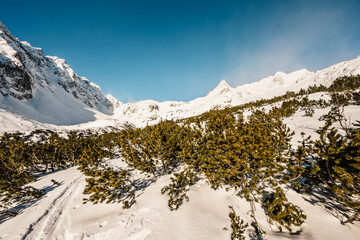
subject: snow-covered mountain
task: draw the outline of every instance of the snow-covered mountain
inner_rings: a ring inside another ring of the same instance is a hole
[[[41,49],[33,47],[27,42],[21,42],[13,36],[0,21],[0,123],[3,127],[0,131],[32,130],[38,128],[67,129],[92,128],[97,127],[114,126],[118,127],[127,122],[139,127],[156,123],[163,119],[181,119],[201,114],[212,109],[229,107],[264,98],[269,98],[283,94],[289,91],[298,91],[302,88],[306,89],[309,85],[330,85],[337,77],[360,74],[360,56],[352,60],[339,63],[322,70],[311,72],[304,69],[287,74],[282,72],[277,72],[274,76],[270,76],[257,82],[243,85],[234,88],[228,85],[224,79],[216,87],[205,96],[188,102],[174,101],[161,102],[148,100],[123,104],[110,95],[104,95],[98,86],[83,77],[79,77],[64,60],[57,57],[44,56]]]
[[[48,56],[44,56],[42,49],[33,47],[29,43],[20,41],[12,36],[8,29],[0,21],[0,108],[5,109],[9,112],[19,114],[30,119],[36,120],[43,123],[62,124],[73,124],[96,120],[94,110],[107,114],[112,114],[113,110],[113,100],[109,100],[111,97],[104,96],[99,87],[84,77],[79,77],[64,60],[57,57]]]
[[[221,81],[216,88],[209,92],[205,97],[201,97],[188,102],[177,102],[173,101],[159,102],[151,100],[141,101],[133,103],[121,104],[114,110],[114,117],[118,119],[126,119],[138,126],[143,126],[147,124],[152,124],[157,122],[161,119],[178,119],[198,115],[215,108],[222,108],[234,106],[256,100],[270,98],[284,94],[288,91],[299,91],[301,88],[306,89],[312,85],[323,85],[328,86],[337,78],[343,76],[347,76],[360,74],[360,56],[352,60],[339,63],[322,70],[315,72],[311,72],[305,69],[300,70],[287,74],[282,72],[278,72],[273,76],[268,77],[256,82],[239,86],[235,88],[228,85],[225,80]]]

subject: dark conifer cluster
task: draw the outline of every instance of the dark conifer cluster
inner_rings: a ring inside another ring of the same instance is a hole
[[[340,110],[334,106],[331,111],[324,117],[326,120],[325,125],[317,131],[320,136],[318,140],[313,141],[310,137],[303,137],[302,143],[293,154],[294,165],[293,172],[298,174],[298,177],[291,183],[296,190],[300,191],[302,190],[310,192],[315,188],[320,186],[327,194],[327,198],[335,200],[342,205],[342,208],[346,213],[341,223],[355,222],[360,220],[360,128],[359,120],[353,127],[347,127],[343,115],[339,115]],[[335,123],[339,124],[343,133],[339,133],[339,130],[335,127]]]
[[[231,227],[233,231],[232,230],[231,236],[231,240],[244,240],[246,239],[245,234],[246,229],[248,226],[248,224],[243,221],[239,215],[237,215],[233,207],[231,206],[229,206],[229,207],[231,211],[229,214],[230,220],[231,218]]]
[[[35,181],[40,174],[44,174],[77,165],[81,157],[85,148],[89,145],[96,144],[98,138],[88,134],[71,132],[62,138],[59,134],[46,131],[35,131],[28,135],[16,133],[11,134],[5,133],[0,139],[0,193],[1,213],[8,215],[17,215],[17,210],[13,207],[19,204],[33,200],[42,196],[44,191],[29,186],[28,183]]]

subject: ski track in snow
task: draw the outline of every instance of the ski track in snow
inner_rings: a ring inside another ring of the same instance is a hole
[[[65,236],[61,232],[61,228],[66,228],[71,224],[70,219],[66,215],[66,210],[71,204],[75,196],[82,190],[78,183],[85,177],[79,176],[72,181],[51,203],[47,209],[44,212],[34,223],[29,226],[28,230],[22,238],[22,240],[31,240],[54,239],[66,239],[60,236]]]
[[[75,168],[71,168],[48,175],[39,180],[41,186],[47,186],[53,178],[64,183],[60,187],[46,193],[46,195],[35,204],[24,210],[21,215],[8,220],[0,225],[0,239],[16,240],[20,239],[29,240],[46,240],[50,239],[65,240],[180,240],[207,240],[230,239],[231,226],[228,216],[228,205],[233,205],[237,212],[248,224],[252,221],[248,213],[249,205],[246,201],[235,196],[235,192],[222,189],[215,191],[202,181],[192,187],[188,193],[190,201],[186,203],[177,211],[170,211],[167,205],[168,197],[160,194],[160,189],[169,183],[169,176],[165,176],[149,186],[137,198],[137,202],[129,209],[122,209],[122,203],[106,204],[82,204],[82,198],[87,197],[82,194],[85,183],[85,177]],[[289,233],[279,233],[276,228],[269,227],[260,205],[256,214],[260,223],[267,233],[265,239],[296,239],[300,240],[311,239],[319,240],[356,239],[360,232],[359,224],[345,226],[341,225],[338,219],[319,206],[310,203],[304,200],[304,196],[289,190],[288,195],[291,202],[303,208],[308,217],[302,227],[302,232],[298,235],[289,235]],[[252,230],[248,229],[247,236]]]
[[[82,226],[83,230],[82,234],[78,234],[78,231],[70,232],[70,228],[72,224],[71,214],[69,213],[69,209],[79,207],[75,202],[79,196],[82,196],[83,186],[84,176],[82,175],[76,177],[56,196],[38,219],[29,225],[27,230],[21,238],[23,240],[73,239],[96,240],[114,239],[127,240],[142,240],[147,238],[152,232],[152,230],[145,226],[155,224],[160,217],[160,214],[146,207],[142,207],[136,210],[136,212],[126,212],[118,216],[115,222],[110,224],[106,221],[90,221],[90,223],[83,222]],[[106,227],[110,225],[108,230],[104,232],[93,232],[96,227]],[[116,206],[121,210],[121,205]]]

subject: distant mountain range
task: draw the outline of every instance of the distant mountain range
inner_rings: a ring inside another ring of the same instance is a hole
[[[339,63],[314,73],[304,69],[287,74],[279,71],[274,75],[253,83],[239,86],[235,88],[231,87],[223,79],[216,88],[208,93],[205,97],[201,97],[188,102],[169,101],[163,102],[148,100],[130,103],[122,103],[110,95],[104,95],[99,87],[84,77],[79,77],[63,59],[51,56],[45,56],[40,48],[32,47],[28,42],[22,42],[13,36],[4,24],[0,22],[0,118],[1,132],[8,131],[29,131],[39,128],[62,129],[72,129],[114,126],[118,127],[127,122],[139,127],[156,123],[163,119],[179,119],[201,114],[212,109],[239,105],[250,101],[282,95],[288,91],[296,91],[314,84],[329,86],[337,77],[360,74],[360,56],[352,60]]]

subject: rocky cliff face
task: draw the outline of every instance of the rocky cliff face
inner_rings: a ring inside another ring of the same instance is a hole
[[[21,49],[22,44],[18,44],[17,47],[15,43],[17,40],[12,37],[12,36],[5,26],[0,22],[0,92],[4,97],[9,95],[20,100],[25,99],[29,99],[33,98],[32,89],[34,82],[30,74],[26,70],[25,61],[26,63],[26,51],[23,57],[17,50]]]
[[[9,96],[21,100],[30,100],[36,98],[37,91],[41,91],[54,92],[56,88],[62,88],[73,97],[90,107],[110,115],[113,111],[113,103],[103,94],[98,86],[87,79],[83,77],[79,77],[64,60],[57,57],[44,56],[43,51],[39,48],[32,47],[29,43],[20,41],[12,36],[12,35],[2,22],[0,22],[0,92],[4,97]]]

